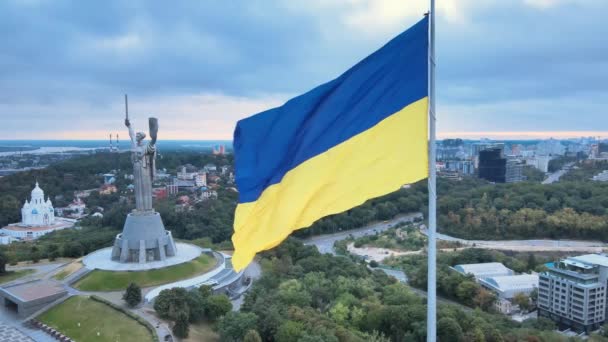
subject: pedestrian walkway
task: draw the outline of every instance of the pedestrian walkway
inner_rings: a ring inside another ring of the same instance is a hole
[[[24,342],[35,341],[30,338],[15,328],[3,322],[0,322],[0,341],[5,342]]]

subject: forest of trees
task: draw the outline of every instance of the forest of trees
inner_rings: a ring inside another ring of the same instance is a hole
[[[440,183],[438,205],[438,219],[440,231],[466,239],[535,238],[560,238],[608,240],[608,183],[581,181],[567,181],[544,185],[526,182],[511,184],[482,185],[472,186],[466,182]]]
[[[545,185],[533,181],[511,184],[494,184],[472,177],[466,177],[460,181],[438,178],[438,223],[441,232],[468,239],[525,238],[562,238],[603,240],[608,242],[608,183],[590,182],[588,174],[596,174],[602,169],[608,169],[608,162],[583,162],[577,163],[577,168],[564,176],[564,181]],[[61,162],[46,169],[14,174],[0,179],[0,225],[20,221],[21,201],[29,195],[34,179],[38,178],[48,194],[62,194],[66,200],[72,198],[74,190],[91,189],[101,184],[100,173],[108,172],[117,164],[128,173],[130,165],[127,154],[102,153]],[[80,253],[87,253],[101,246],[112,244],[112,236],[121,230],[126,215],[131,209],[131,201],[122,202],[120,198],[130,195],[118,193],[104,197],[94,191],[86,200],[88,207],[99,206],[105,208],[103,219],[86,219],[81,222],[83,229],[51,234],[34,245],[20,243],[2,247],[10,262],[55,256],[76,256]],[[175,212],[174,198],[155,202],[155,207],[161,214],[166,227],[178,238],[191,240],[205,238],[214,243],[230,242],[234,213],[238,198],[238,193],[223,188],[218,190],[218,200],[197,203],[192,211]],[[404,213],[421,212],[426,214],[428,197],[425,180],[387,195],[371,200],[346,212],[321,219],[308,228],[296,232],[295,236],[302,237],[362,227],[373,222],[387,220]],[[174,172],[179,165],[190,163],[201,168],[204,164],[231,165],[233,156],[217,156],[192,152],[174,152],[163,154],[158,165]],[[64,180],[66,172],[75,175],[73,182]]]
[[[413,292],[405,285],[397,282],[380,271],[372,271],[362,264],[356,263],[347,258],[320,254],[313,246],[305,246],[294,239],[289,239],[278,247],[264,254],[262,259],[263,275],[246,295],[240,312],[230,312],[216,325],[222,341],[242,341],[246,334],[259,335],[263,341],[291,342],[320,341],[425,341],[426,329],[425,323],[426,307],[423,298]],[[576,341],[553,332],[554,326],[552,322],[545,319],[525,321],[522,325],[503,316],[486,313],[480,310],[464,311],[454,306],[440,305],[438,312],[438,335],[440,341]],[[461,291],[470,291],[465,285]]]

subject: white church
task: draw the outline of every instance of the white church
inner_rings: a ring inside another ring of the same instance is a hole
[[[26,200],[21,210],[22,220],[20,223],[14,223],[0,229],[0,235],[10,237],[9,242],[13,239],[22,240],[29,240],[34,239],[54,231],[73,227],[76,221],[62,218],[55,218],[55,211],[49,197],[45,201],[44,192],[39,186],[37,181],[35,187],[32,191],[30,200]]]
[[[21,224],[25,226],[32,226],[51,225],[55,223],[55,212],[50,198],[44,199],[44,191],[39,186],[37,181],[35,187],[31,193],[31,201],[26,200],[21,211],[22,216],[22,220]]]

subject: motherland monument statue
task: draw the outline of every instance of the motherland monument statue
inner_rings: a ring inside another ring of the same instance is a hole
[[[135,262],[142,263],[163,260],[176,254],[176,247],[170,231],[165,230],[160,214],[153,209],[152,202],[152,185],[156,171],[155,162],[158,127],[158,120],[154,117],[149,118],[149,126],[150,142],[143,144],[147,134],[140,132],[135,133],[128,116],[128,106],[127,97],[125,94],[125,105],[126,113],[125,124],[128,129],[131,142],[131,159],[133,166],[133,176],[136,208],[128,214],[122,232],[117,235],[112,251],[112,259],[122,262]]]

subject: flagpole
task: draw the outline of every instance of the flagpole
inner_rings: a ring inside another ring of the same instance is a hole
[[[429,45],[428,53],[429,57],[428,84],[429,88],[429,166],[428,189],[429,202],[428,203],[428,265],[427,288],[427,342],[436,342],[436,127],[435,104],[435,0],[430,0]]]

